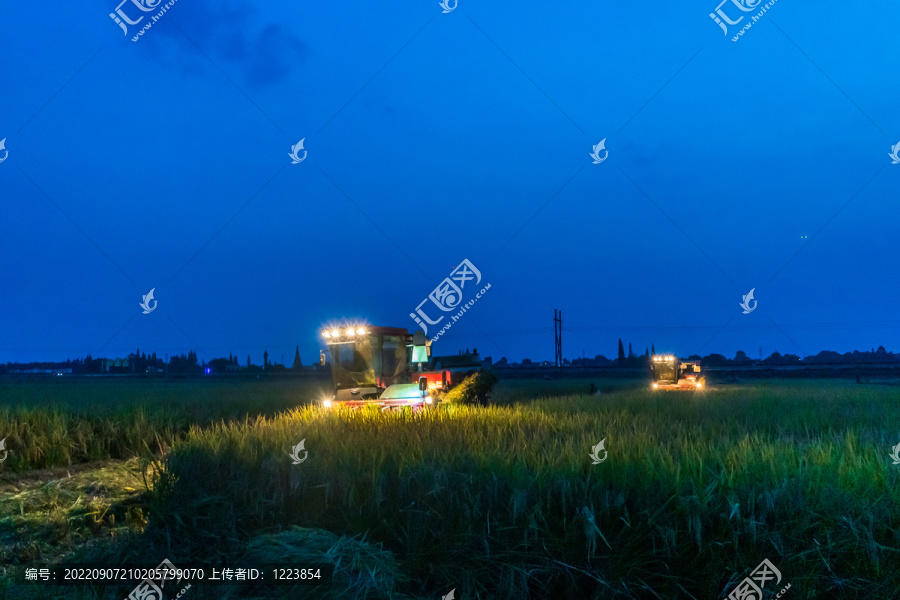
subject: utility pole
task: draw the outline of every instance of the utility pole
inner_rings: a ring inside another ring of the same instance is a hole
[[[555,344],[555,358],[556,366],[561,368],[562,364],[561,339],[562,337],[562,314],[560,309],[554,309],[554,322]]]

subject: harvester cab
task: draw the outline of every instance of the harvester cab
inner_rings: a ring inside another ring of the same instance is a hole
[[[652,389],[659,390],[695,390],[704,387],[704,382],[701,376],[701,369],[699,361],[685,361],[672,355],[654,355],[651,359],[650,365],[652,384]]]
[[[449,380],[449,372],[424,372],[421,365],[428,362],[431,352],[431,343],[420,330],[411,335],[405,328],[382,327],[354,324],[326,327],[321,334],[326,345],[330,360],[333,385],[333,397],[323,402],[324,407],[341,406],[356,408],[370,404],[385,407],[397,403],[383,397],[384,391],[401,384],[419,384],[413,387],[421,387],[420,379],[425,378],[425,389],[421,395],[413,395],[403,400],[405,405],[431,404],[429,390],[446,388]],[[407,395],[409,390],[395,387],[395,391]]]

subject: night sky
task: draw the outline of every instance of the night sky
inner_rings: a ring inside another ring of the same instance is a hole
[[[126,35],[110,17],[120,0],[74,3],[0,3],[0,139],[6,139],[0,165],[0,362],[125,355],[137,348],[160,355],[196,351],[201,361],[225,355],[291,361],[297,344],[307,365],[318,357],[321,325],[343,319],[415,329],[410,313],[466,258],[477,267],[489,289],[434,345],[435,355],[473,348],[496,359],[553,359],[553,308],[564,311],[563,356],[615,356],[618,337],[642,354],[648,346],[680,355],[789,352],[803,356],[825,350],[900,349],[898,244],[900,167],[888,155],[900,139],[898,3],[779,0],[735,43],[731,37],[761,9],[742,13],[730,0],[720,8],[739,22],[725,35],[709,16],[718,3],[482,2],[463,0],[446,15],[438,3],[242,2],[179,0],[134,43],[130,40],[166,3],[145,14],[129,0],[120,9],[134,20]],[[608,159],[594,165],[589,153],[604,138]],[[738,305],[752,287],[758,306],[748,315]],[[143,315],[140,300],[152,287],[158,306]],[[287,155],[302,138],[307,157],[297,165]],[[470,280],[462,293],[468,302],[477,290]]]

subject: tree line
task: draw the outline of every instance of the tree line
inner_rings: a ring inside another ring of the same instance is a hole
[[[148,355],[138,348],[124,359],[95,358],[88,354],[85,358],[68,359],[64,362],[48,362],[44,361],[23,363],[15,362],[0,364],[0,374],[16,373],[31,370],[65,370],[75,374],[99,374],[106,373],[121,374],[132,373],[136,374],[161,373],[192,375],[245,371],[254,372],[277,372],[302,371],[303,365],[297,345],[292,366],[289,368],[285,365],[270,361],[268,350],[264,351],[262,365],[254,364],[248,354],[245,363],[240,363],[237,354],[229,353],[229,357],[213,358],[208,361],[200,360],[194,350],[168,357],[168,361],[154,352]]]

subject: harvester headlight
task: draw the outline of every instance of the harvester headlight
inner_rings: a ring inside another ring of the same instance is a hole
[[[356,334],[359,335],[364,335],[367,333],[365,329],[363,328],[360,328],[356,329]]]
[[[660,386],[656,383],[654,383],[653,386],[654,389],[656,389]]]
[[[430,396],[426,396],[424,400],[426,404],[432,404],[433,402],[433,400],[431,396],[429,395]]]
[[[326,337],[326,339],[331,337],[330,333],[327,331],[323,331],[322,334],[325,339]]]
[[[324,408],[331,408],[332,406],[332,401],[330,400],[324,400],[322,404]]]
[[[331,333],[331,337],[336,338],[340,337],[339,336],[339,332],[337,329],[333,329],[330,333]]]
[[[700,388],[703,387],[703,383],[699,381],[696,382],[696,387]]]
[[[349,336],[354,336],[356,332],[354,328],[349,328],[346,330],[346,334]]]

